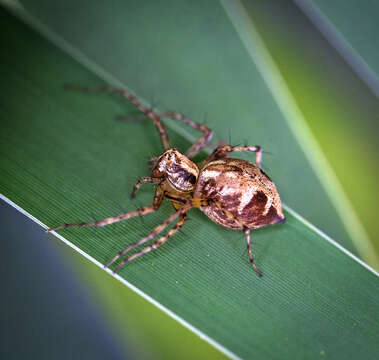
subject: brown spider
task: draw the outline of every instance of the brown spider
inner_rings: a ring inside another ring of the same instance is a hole
[[[161,246],[185,224],[186,214],[192,207],[198,207],[213,221],[227,228],[242,230],[245,234],[250,262],[259,276],[263,275],[255,264],[250,243],[250,229],[256,229],[270,224],[281,223],[285,221],[278,192],[275,186],[268,176],[260,169],[262,153],[261,146],[242,146],[220,145],[201,163],[197,165],[190,160],[212,139],[212,131],[207,127],[197,123],[181,114],[175,112],[157,113],[151,108],[145,106],[134,96],[125,90],[111,87],[103,87],[97,91],[105,91],[120,94],[134,104],[148,117],[152,119],[159,133],[163,147],[165,151],[160,157],[155,159],[151,177],[143,177],[135,185],[132,192],[133,199],[140,185],[147,182],[157,185],[153,204],[115,217],[111,217],[96,221],[61,225],[47,230],[52,231],[73,226],[104,226],[134,217],[148,214],[158,210],[164,198],[168,199],[173,205],[175,212],[146,236],[122,250],[104,266],[108,267],[130,251],[154,238],[173,222],[179,218],[175,226],[152,244],[121,261],[114,271],[119,271],[123,265]],[[169,138],[160,117],[169,117],[183,122],[204,133],[183,155],[176,149],[171,147]],[[256,153],[256,165],[244,160],[227,157],[233,151],[241,152],[251,151]],[[73,87],[81,91],[93,91],[85,87]]]

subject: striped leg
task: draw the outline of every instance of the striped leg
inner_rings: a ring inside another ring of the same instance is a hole
[[[141,177],[134,186],[131,196],[133,198],[135,197],[136,193],[138,190],[141,184],[145,183],[149,183],[158,184],[163,180],[157,178],[147,177]]]
[[[110,86],[105,86],[98,88],[93,88],[82,86],[68,85],[64,88],[71,90],[79,91],[84,92],[101,92],[116,93],[124,97],[136,106],[141,111],[148,117],[152,119],[159,133],[164,150],[167,150],[171,148],[170,141],[166,130],[161,120],[159,115],[150,108],[145,106],[133,95],[128,91],[123,89]]]
[[[153,204],[154,205],[143,207],[134,211],[128,212],[114,217],[110,217],[100,220],[89,222],[82,222],[78,223],[64,224],[54,227],[47,229],[47,232],[54,231],[64,228],[76,226],[79,227],[97,226],[101,227],[131,218],[132,217],[146,215],[155,211],[159,208],[162,202],[163,198],[163,190],[158,187],[155,194]]]
[[[250,229],[246,228],[243,230],[246,238],[248,252],[249,254],[249,259],[251,264],[258,275],[260,277],[262,277],[263,274],[262,273],[257,267],[255,264],[251,248],[250,239]]]
[[[138,241],[132,244],[123,250],[119,252],[116,256],[107,263],[104,267],[108,267],[128,252],[152,239],[163,231],[165,228],[179,217],[184,215],[192,206],[191,204],[186,204],[174,213],[161,224],[159,225],[155,228],[146,236]]]
[[[179,220],[175,227],[170,230],[169,230],[167,234],[161,237],[151,245],[146,247],[138,252],[124,259],[117,267],[114,272],[118,272],[125,264],[151,251],[156,249],[162,245],[171,237],[177,232],[179,231],[184,224],[186,219],[186,215],[185,213],[181,215]]]
[[[249,257],[250,262],[259,277],[262,277],[262,274],[255,264],[254,259],[251,248],[250,237],[250,229],[245,227],[243,227],[243,231],[245,235]],[[222,204],[218,202],[215,202],[216,206],[223,212],[225,216],[238,222],[238,221],[231,212],[225,209],[223,209]]]
[[[262,148],[259,146],[239,146],[223,145],[216,148],[211,155],[210,154],[206,160],[206,162],[208,162],[214,160],[218,158],[222,158],[227,157],[230,152],[235,152],[233,151],[240,152],[250,151],[256,153],[256,163],[257,167],[261,168],[262,154]]]
[[[206,126],[198,123],[179,113],[170,111],[162,114],[163,117],[167,117],[179,120],[200,131],[203,132],[203,135],[187,150],[185,154],[188,158],[192,158],[203,148],[204,148],[211,139],[213,135],[212,131]]]

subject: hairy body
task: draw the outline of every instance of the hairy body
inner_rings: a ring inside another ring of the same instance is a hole
[[[202,169],[193,196],[197,198],[213,199],[209,204],[200,208],[207,216],[215,222],[225,227],[233,229],[242,229],[246,227],[250,229],[255,229],[266,225],[278,223],[283,221],[284,217],[281,206],[280,198],[276,188],[272,181],[256,166],[244,160],[229,158],[225,158],[208,162]]]

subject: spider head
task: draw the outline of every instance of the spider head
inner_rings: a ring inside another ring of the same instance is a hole
[[[194,163],[176,149],[174,148],[168,150],[160,156],[153,170],[152,175],[153,177],[166,178],[168,182],[176,191],[183,192],[190,192],[194,190],[197,180],[199,174],[199,170],[195,163]]]

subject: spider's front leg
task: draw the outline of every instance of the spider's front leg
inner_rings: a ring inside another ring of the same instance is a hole
[[[172,111],[168,111],[170,112],[163,113],[161,116],[170,118],[178,120],[183,122],[203,133],[203,135],[187,150],[185,154],[188,158],[192,158],[200,152],[200,150],[204,148],[212,138],[213,134],[211,130],[207,126],[198,123],[194,121],[182,114]]]
[[[81,227],[98,226],[100,227],[112,224],[121,221],[137,216],[141,216],[146,215],[155,211],[159,208],[162,202],[163,198],[163,190],[159,187],[158,187],[155,194],[153,204],[150,206],[143,207],[131,212],[124,213],[114,217],[110,217],[95,221],[89,222],[82,222],[76,223],[64,224],[54,227],[47,229],[47,232],[54,231],[65,228],[70,227]]]
[[[163,180],[159,178],[145,177],[141,177],[134,186],[131,194],[131,198],[135,198],[137,192],[141,184],[146,183],[158,184]]]

